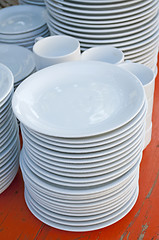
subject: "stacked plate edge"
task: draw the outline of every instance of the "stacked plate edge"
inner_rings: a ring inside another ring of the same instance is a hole
[[[99,45],[112,45],[122,50],[125,56],[125,60],[131,60],[131,61],[144,64],[155,71],[157,62],[159,31],[158,27],[159,23],[159,2],[156,0],[151,0],[141,1],[135,0],[125,1],[119,0],[113,1],[102,0],[98,1],[88,0],[77,1],[61,0],[45,0],[48,14],[48,25],[52,35],[61,34],[69,35],[77,38],[81,44],[81,48],[83,51],[91,47]]]
[[[14,82],[12,73],[11,72],[5,65],[1,64],[0,65],[0,119],[0,193],[1,193],[10,185],[14,178],[18,170],[19,164],[20,143],[19,140],[19,129],[17,124],[16,119],[13,113],[11,104],[12,100],[13,88],[13,82]]]
[[[23,4],[21,5],[25,4],[23,5],[27,4],[32,5],[43,6],[44,8],[45,5],[44,0],[19,0],[19,4]]]
[[[147,109],[143,87],[135,76],[117,66],[100,62],[78,61],[54,65],[35,73],[26,79],[16,90],[12,102],[14,113],[21,123],[21,128],[23,140],[23,147],[20,158],[20,164],[25,185],[25,199],[29,209],[38,219],[51,226],[68,231],[85,231],[99,229],[114,223],[126,215],[132,208],[137,200],[139,189],[138,183],[140,162],[141,162],[145,129],[145,117]]]

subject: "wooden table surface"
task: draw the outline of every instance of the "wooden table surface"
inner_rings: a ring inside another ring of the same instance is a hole
[[[45,240],[143,240],[154,240],[159,239],[159,76],[158,74],[156,81],[153,116],[153,129],[152,140],[148,147],[144,151],[143,157],[140,168],[140,193],[137,202],[131,211],[123,219],[108,227],[99,230],[81,233],[77,233],[62,231],[48,226],[43,223],[34,217],[27,207],[24,200],[24,188],[20,169],[11,185],[5,192],[0,195],[0,240],[28,240],[32,239]]]

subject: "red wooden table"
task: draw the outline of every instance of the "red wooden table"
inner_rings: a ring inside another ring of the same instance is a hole
[[[143,157],[140,168],[140,193],[137,202],[128,215],[116,223],[108,227],[95,231],[80,233],[76,233],[63,231],[47,226],[34,217],[28,209],[25,203],[23,194],[24,190],[23,182],[20,169],[16,177],[8,189],[0,195],[0,240],[25,240],[36,239],[40,240],[44,239],[49,240],[138,240],[154,240],[159,239],[159,73],[156,80],[153,117],[153,129],[152,140],[148,147],[144,151]]]

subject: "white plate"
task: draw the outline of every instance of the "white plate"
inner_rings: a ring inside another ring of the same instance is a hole
[[[9,69],[5,65],[1,64],[0,65],[0,103],[3,104],[4,104],[4,100],[5,102],[7,98],[12,91],[14,82],[14,78],[13,75]]]
[[[76,146],[71,147],[70,145],[66,146],[59,146],[53,143],[54,142],[49,142],[49,143],[44,140],[39,139],[30,134],[27,130],[21,127],[23,139],[27,139],[27,142],[31,142],[39,148],[41,147],[41,152],[44,148],[59,152],[76,154],[81,153],[87,153],[100,151],[113,148],[113,147],[118,146],[119,146],[120,149],[120,144],[128,142],[130,143],[130,140],[134,139],[134,136],[137,136],[139,132],[143,127],[145,122],[145,120],[144,120],[139,128],[136,129],[130,134],[128,136],[121,139],[112,143],[111,138],[109,142],[106,142],[108,143],[102,142],[101,145],[99,141],[97,145],[94,142],[94,144],[87,147],[86,145],[83,149],[83,146],[76,148]]]
[[[143,146],[143,140],[141,141],[140,139],[140,141],[134,144],[134,146],[129,147],[124,150],[119,152],[119,155],[116,156],[106,155],[98,157],[94,157],[86,159],[75,159],[77,160],[72,159],[68,159],[53,157],[50,156],[45,154],[45,155],[40,153],[40,156],[39,153],[32,149],[26,148],[28,147],[24,145],[23,147],[27,153],[30,158],[34,160],[35,159],[37,160],[35,161],[43,162],[49,165],[53,164],[58,167],[62,168],[64,169],[62,170],[67,172],[67,169],[71,171],[72,173],[73,169],[76,173],[80,170],[79,169],[84,172],[85,169],[89,168],[100,167],[104,165],[104,166],[108,164],[116,164],[117,161],[121,162],[122,161],[126,160],[132,157],[132,155],[136,154],[136,152],[139,152]]]
[[[60,24],[64,24],[64,22],[66,26],[68,26],[80,29],[82,31],[87,31],[88,28],[88,31],[96,30],[103,30],[107,29],[108,33],[111,32],[111,33],[114,32],[118,31],[120,32],[133,30],[135,25],[130,22],[132,21],[120,23],[104,24],[100,24],[97,22],[96,22],[89,24],[78,22],[71,21],[67,22],[62,18],[60,16],[58,17],[57,15],[51,16],[48,12],[47,18],[49,23],[49,21],[55,22],[53,21],[55,21],[59,23]],[[148,15],[148,17],[144,16],[143,19],[137,21],[137,18],[135,24],[136,28],[138,28],[150,21],[157,15],[157,11],[155,11]]]
[[[1,161],[0,166],[1,167],[7,162],[10,157],[12,157],[13,154],[15,154],[15,152],[20,151],[20,143],[18,137],[15,142],[14,140],[14,145],[13,143],[9,149],[8,150],[10,151],[6,151],[6,154],[1,157]]]
[[[102,192],[102,195],[101,193],[97,194],[96,193],[88,197],[88,195],[84,195],[84,197],[77,196],[77,198],[73,199],[65,195],[66,196],[61,195],[59,196],[55,194],[51,195],[39,188],[35,183],[31,181],[26,178],[26,174],[24,177],[25,186],[30,189],[30,191],[34,192],[34,194],[38,195],[40,199],[45,199],[46,202],[51,202],[53,201],[56,206],[60,207],[64,205],[66,208],[70,208],[70,206],[72,206],[72,210],[77,207],[79,208],[83,205],[83,208],[90,208],[90,206],[95,206],[105,201],[109,203],[116,199],[120,196],[122,196],[122,194],[127,192],[127,189],[135,184],[137,184],[139,176],[139,173],[135,172],[133,177],[128,177],[130,178],[115,187],[108,190]]]
[[[111,131],[124,125],[136,116],[144,104],[145,98],[143,87],[137,78],[125,71],[114,65],[98,62],[75,61],[56,65],[44,69],[28,77],[27,80],[22,83],[14,94],[12,103],[14,112],[18,119],[25,125],[38,132],[59,137],[80,137],[96,135],[109,131]],[[65,112],[67,116],[67,119],[62,117]],[[54,76],[54,81],[52,81],[52,73]],[[130,96],[133,91],[133,98]],[[42,81],[44,77],[46,80]]]
[[[11,34],[12,38],[8,37],[1,36],[0,41],[5,43],[11,44],[12,43],[16,43],[20,44],[21,43],[25,43],[33,41],[38,37],[41,36],[43,36],[48,33],[49,29],[48,31],[48,27],[47,29],[46,26],[44,30],[37,31],[39,32],[35,34],[36,33],[34,33],[28,37],[24,37],[23,35],[16,35],[16,37],[15,37],[12,35]]]
[[[0,194],[6,190],[10,185],[14,179],[17,173],[19,168],[19,164],[17,164],[14,168],[14,169],[10,175],[9,173],[9,176],[4,180],[3,184],[0,185]]]
[[[112,9],[107,8],[108,4],[102,5],[96,5],[95,8],[87,8],[87,3],[85,4],[83,8],[81,8],[81,5],[71,4],[69,6],[64,4],[60,2],[60,5],[58,2],[54,1],[46,0],[46,4],[47,3],[54,8],[58,9],[71,13],[82,15],[115,15],[115,19],[116,18],[118,14],[122,17],[122,16],[132,15],[132,11],[135,15],[138,11],[139,12],[142,10],[139,8],[143,8],[145,7],[149,4],[152,3],[152,0],[146,0],[143,2],[134,3],[128,6],[121,6],[115,7],[115,3],[114,6],[112,3]]]
[[[18,6],[13,6],[5,8],[0,10],[0,33],[3,34],[19,34],[34,31],[34,30],[39,28],[45,24],[46,24],[46,12],[45,8],[42,7],[25,5],[21,6],[20,5]]]
[[[41,27],[30,32],[26,32],[17,34],[6,34],[0,33],[0,39],[3,40],[1,39],[8,40],[14,40],[25,39],[38,35],[42,32],[47,30],[48,28],[46,24],[42,26]]]
[[[105,173],[105,172],[114,170],[119,168],[130,161],[131,161],[141,152],[143,145],[140,144],[136,149],[125,156],[115,161],[105,161],[89,164],[78,165],[78,166],[72,164],[65,165],[60,163],[52,162],[54,163],[48,162],[46,161],[48,160],[41,161],[44,159],[41,159],[30,154],[23,147],[22,154],[27,155],[27,159],[28,158],[35,164],[42,169],[49,172],[64,176],[72,177],[76,177],[95,176],[102,174],[100,173]],[[81,169],[80,167],[82,165]]]
[[[127,131],[124,137],[119,137],[118,135],[119,139],[118,140],[114,140],[114,138],[106,139],[101,140],[103,141],[93,142],[93,138],[91,143],[75,144],[70,144],[66,142],[67,143],[62,143],[54,141],[53,141],[50,139],[44,138],[41,136],[37,135],[30,131],[21,124],[21,129],[24,133],[24,135],[28,135],[28,136],[33,142],[37,142],[38,144],[46,147],[47,148],[52,148],[52,145],[55,146],[59,147],[64,148],[66,152],[75,150],[76,152],[78,148],[80,152],[88,152],[89,148],[93,148],[93,147],[95,148],[90,150],[93,151],[95,151],[96,147],[105,145],[106,143],[107,145],[112,147],[121,143],[127,140],[134,135],[138,131],[145,120],[141,119],[143,120],[133,128],[131,128],[132,131],[127,133]]]
[[[11,159],[14,155],[15,157],[15,155],[18,151],[20,154],[20,145],[15,145],[14,148],[11,149],[9,153],[8,151],[8,154],[4,157],[2,158],[0,164],[0,168],[2,168],[8,161],[8,159]]]
[[[47,135],[41,134],[30,129],[25,126],[25,128],[29,130],[29,132],[33,134],[35,136],[46,141],[56,142],[58,144],[70,144],[75,147],[79,145],[79,147],[82,146],[82,148],[85,144],[86,148],[88,144],[88,147],[93,144],[97,146],[98,144],[101,145],[100,142],[103,141],[106,143],[112,142],[120,139],[128,135],[138,127],[144,120],[146,115],[147,109],[147,104],[145,103],[140,111],[133,119],[123,126],[113,131],[102,134],[95,136],[88,137],[82,138],[60,138]]]
[[[14,121],[12,124],[13,128],[12,126],[11,130],[6,133],[3,137],[4,138],[5,137],[5,139],[3,139],[3,141],[1,139],[0,146],[0,151],[3,151],[6,146],[7,143],[11,136],[16,134],[17,131],[18,133],[18,127],[16,123],[15,124],[15,120],[13,117],[13,121]]]
[[[14,167],[19,161],[19,154],[20,152],[18,151],[14,153],[16,154],[14,155],[9,159],[8,158],[8,162],[6,162],[6,164],[1,168],[0,175],[0,181],[4,180],[2,179],[4,178],[8,175],[7,174],[11,173]]]
[[[104,202],[98,206],[94,205],[93,207],[89,208],[83,208],[83,205],[80,206],[80,208],[76,208],[72,209],[71,206],[69,208],[65,208],[65,205],[60,207],[55,204],[54,205],[54,201],[49,202],[45,202],[45,198],[43,199],[39,198],[39,195],[36,195],[35,193],[25,186],[25,190],[31,197],[35,201],[40,205],[48,210],[50,210],[54,212],[56,214],[65,215],[71,217],[79,217],[79,219],[80,221],[83,216],[86,220],[86,218],[90,218],[93,220],[94,216],[96,218],[97,215],[100,214],[104,213],[108,211],[112,211],[114,209],[116,210],[120,206],[127,202],[132,196],[134,194],[137,187],[137,183],[136,185],[135,183],[131,190],[129,188],[125,194],[115,199],[113,199],[113,201],[108,204],[106,201],[102,201]]]
[[[111,173],[105,174],[100,176],[80,178],[72,178],[64,177],[57,175],[52,175],[52,178],[48,177],[49,174],[45,175],[41,173],[43,172],[37,171],[37,169],[33,168],[33,164],[29,164],[24,156],[24,159],[22,153],[20,156],[20,164],[24,170],[24,167],[28,173],[29,169],[31,170],[33,174],[39,178],[44,184],[44,181],[46,181],[48,185],[55,185],[59,187],[60,188],[64,188],[71,189],[69,188],[79,189],[81,190],[82,189],[84,190],[90,187],[93,188],[97,188],[102,185],[110,182],[116,180],[121,177],[135,166],[137,166],[139,165],[141,160],[141,156],[137,158],[133,161],[125,166]]]
[[[17,147],[20,143],[19,138],[19,133],[16,133],[18,134],[14,137],[13,135],[8,142],[6,147],[4,151],[0,153],[0,159],[4,158],[11,150],[14,146],[15,148],[15,144]]]
[[[63,202],[67,202],[67,203],[71,201],[73,203],[79,202],[81,203],[85,202],[85,203],[89,201],[89,202],[96,201],[100,199],[103,199],[103,196],[107,195],[111,196],[118,192],[135,178],[139,173],[139,167],[138,165],[134,166],[131,170],[116,180],[94,188],[76,189],[78,188],[65,188],[64,185],[62,189],[55,185],[50,184],[44,180],[41,179],[34,174],[30,170],[29,168],[23,168],[23,165],[20,160],[20,166],[23,174],[24,182],[25,182],[31,186],[44,196],[51,199],[53,198],[57,201]]]
[[[7,139],[0,149],[1,151],[1,153],[5,152],[5,151],[8,147],[11,142],[15,140],[13,139],[17,139],[18,133],[18,128],[16,124],[15,129],[13,129],[13,134],[10,133],[11,136],[8,136]]]
[[[138,22],[144,18],[148,18],[146,17],[157,9],[157,1],[153,1],[155,2],[152,2],[148,5],[147,6],[140,9],[139,9],[138,13],[131,15],[130,16],[126,14],[127,15],[126,17],[122,17],[122,14],[110,15],[112,14],[108,15],[99,16],[93,15],[91,16],[75,14],[69,12],[63,11],[58,8],[54,8],[46,2],[46,6],[48,10],[49,14],[55,16],[57,19],[58,17],[60,18],[67,21],[68,22],[73,22],[89,24],[106,24],[123,23],[123,22],[127,24],[128,24],[129,20],[132,23]],[[133,10],[132,13],[133,14]]]
[[[6,124],[6,128],[1,132],[0,130],[0,138],[2,143],[4,141],[6,137],[6,133],[8,132],[8,134],[11,130],[12,132],[12,130],[15,126],[15,121],[14,123],[15,119],[12,120],[11,118],[11,121],[8,122],[8,124]]]
[[[7,66],[12,72],[14,76],[14,83],[23,79],[29,75],[34,69],[35,68],[35,64],[33,56],[33,53],[27,49],[24,48],[19,46],[3,44],[0,44],[0,62]],[[16,57],[16,62],[15,59],[15,55]]]
[[[122,22],[113,20],[101,22],[97,21],[89,21],[89,22],[85,20],[80,21],[77,19],[71,19],[70,17],[69,21],[66,17],[66,16],[56,14],[55,12],[54,15],[53,15],[48,12],[47,14],[48,22],[52,20],[52,19],[56,19],[58,21],[65,22],[67,21],[66,25],[67,24],[69,24],[76,27],[79,26],[79,28],[89,28],[87,29],[96,28],[96,30],[99,26],[99,30],[101,28],[107,28],[111,29],[116,28],[121,28],[126,27],[130,28],[130,24],[131,25],[137,24],[137,26],[143,24],[143,22],[149,20],[158,13],[156,9],[153,9],[153,11],[149,11],[151,12],[141,18],[137,19],[129,20],[131,21]]]
[[[56,0],[50,1],[52,0],[47,0],[47,2],[59,4],[70,7],[80,9],[84,8],[85,9],[93,9],[97,10],[103,8],[109,9],[110,8],[119,8],[119,11],[123,9],[121,8],[127,8],[132,6],[137,7],[135,6],[134,6],[134,2],[137,6],[142,0],[138,0],[120,1],[113,1],[113,4],[112,1],[97,1],[99,2],[91,1],[93,2],[89,1],[72,1]]]
[[[68,215],[71,214],[76,211],[76,214],[81,215],[91,214],[91,212],[96,211],[97,208],[100,208],[104,205],[110,205],[119,200],[124,196],[124,197],[131,192],[138,183],[138,178],[136,177],[129,183],[129,185],[125,184],[127,185],[120,191],[115,191],[111,194],[106,194],[101,198],[98,199],[94,198],[93,201],[90,202],[80,201],[75,202],[71,201],[65,201],[63,202],[58,200],[54,198],[50,198],[49,196],[45,195],[38,191],[26,182],[25,183],[25,188],[26,186],[28,190],[32,197],[33,195],[36,199],[38,198],[41,203],[46,204],[51,207],[50,205],[52,204],[52,208],[53,206],[60,210],[65,209]],[[103,209],[100,209],[100,210],[101,211]]]
[[[144,129],[145,131],[144,124],[139,131],[132,137],[126,141],[121,143],[120,144],[113,147],[109,148],[109,145],[105,144],[107,145],[98,146],[96,149],[96,151],[94,151],[94,148],[91,148],[82,152],[83,151],[80,152],[78,148],[76,152],[75,151],[75,150],[70,148],[69,150],[64,148],[52,147],[52,149],[47,148],[40,145],[23,135],[23,139],[24,145],[30,148],[30,147],[35,149],[35,151],[39,152],[39,154],[46,156],[61,158],[70,159],[74,159],[74,161],[76,161],[75,159],[83,159],[97,157],[105,155],[114,156],[119,155],[119,152],[124,152],[126,148],[131,147],[141,140],[143,137]],[[108,149],[107,147],[108,145]]]
[[[77,24],[77,26],[73,23],[66,23],[66,22],[59,19],[52,18],[50,17],[49,19],[50,23],[51,23],[59,27],[72,31],[78,32],[85,35],[85,34],[100,35],[107,34],[109,38],[110,36],[111,38],[111,33],[114,38],[116,34],[119,37],[130,35],[136,33],[137,33],[146,29],[146,27],[150,26],[155,22],[157,17],[153,15],[148,19],[147,19],[144,21],[139,22],[139,24],[131,25],[124,27],[113,28],[113,25],[112,28],[108,28],[106,24],[105,28],[104,25],[99,25],[99,28],[98,25],[94,25],[94,28],[91,28],[92,25],[88,25],[87,27],[84,25]]]
[[[48,25],[51,29],[52,27],[52,31],[57,32],[57,31],[61,33],[62,34],[64,34],[72,36],[78,38],[79,41],[89,43],[96,44],[100,43],[101,44],[113,44],[119,47],[135,44],[142,41],[156,33],[159,30],[155,27],[158,25],[158,22],[156,22],[149,28],[151,29],[147,29],[142,32],[132,35],[124,37],[120,37],[120,34],[114,35],[116,34],[113,34],[109,36],[109,34],[92,34],[82,33],[75,31],[68,30],[64,28],[59,27],[54,24],[51,23],[51,21]]]
[[[133,157],[130,157],[125,160],[126,159],[120,159],[122,160],[118,161],[108,164],[104,165],[100,167],[86,168],[81,170],[81,171],[77,169],[68,169],[59,168],[52,166],[46,166],[48,165],[41,166],[41,164],[37,163],[37,159],[36,159],[29,157],[25,150],[23,148],[22,154],[24,158],[26,158],[30,165],[33,165],[33,169],[37,169],[38,172],[43,172],[41,173],[49,177],[50,174],[50,180],[52,177],[52,175],[56,174],[65,177],[77,178],[90,177],[91,177],[97,176],[109,173],[108,174],[119,169],[124,166],[125,166],[129,163],[135,161],[136,158],[138,157],[142,150],[141,146],[140,145],[140,149],[135,153]]]
[[[114,15],[112,9],[110,12],[109,10],[97,11],[90,10],[90,11],[79,10],[79,11],[75,8],[68,8],[61,5],[54,7],[53,4],[51,6],[46,0],[46,6],[49,12],[53,14],[55,13],[59,15],[63,15],[67,17],[69,20],[69,18],[85,20],[101,21],[108,20],[119,20],[119,22],[127,21],[141,17],[147,13],[149,13],[154,7],[155,5],[157,9],[158,3],[156,0],[152,1],[153,0],[148,0],[146,5],[133,10],[122,12],[117,13],[115,9],[114,11]],[[145,5],[145,0],[144,3]]]
[[[128,204],[122,208],[114,214],[110,215],[109,220],[107,218],[103,219],[100,223],[88,226],[73,226],[73,224],[69,225],[65,221],[61,223],[52,217],[49,216],[41,211],[41,207],[40,206],[40,210],[35,203],[35,202],[30,203],[30,201],[28,201],[27,197],[25,194],[25,199],[28,206],[31,212],[39,219],[49,225],[53,227],[58,228],[63,230],[72,231],[88,231],[97,229],[105,227],[114,223],[122,218],[131,210],[135,203],[137,199],[138,195],[138,190],[137,193],[132,201]]]
[[[58,171],[62,171],[66,174],[72,172],[76,174],[80,173],[84,174],[87,173],[87,174],[91,172],[91,173],[95,175],[97,170],[98,171],[104,169],[102,168],[112,167],[123,162],[133,158],[141,149],[143,145],[143,141],[139,144],[138,142],[138,146],[135,145],[134,147],[130,148],[127,152],[122,154],[119,156],[107,159],[107,157],[92,158],[92,163],[89,159],[89,161],[83,160],[79,163],[79,161],[76,161],[76,165],[72,159],[71,163],[70,160],[66,162],[60,161],[54,158],[52,159],[45,158],[38,155],[32,151],[28,149],[27,148],[27,151],[25,146],[23,147],[23,151],[26,152],[30,159],[40,166],[40,167],[45,169],[49,171],[55,170],[56,169]]]

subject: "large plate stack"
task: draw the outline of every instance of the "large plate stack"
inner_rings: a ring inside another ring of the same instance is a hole
[[[45,6],[44,0],[19,0],[19,4],[23,4],[21,5],[25,4],[34,5],[41,6]]]
[[[158,10],[159,12],[159,4],[158,0],[128,0],[130,1],[117,0],[113,1],[101,0],[96,1],[92,0],[75,0],[71,1],[67,0],[45,0],[48,13],[48,25],[52,35],[59,34],[66,34],[78,38],[81,44],[81,49],[84,50],[97,45],[112,45],[122,50],[125,56],[125,60],[130,60],[144,64],[151,68],[155,71],[155,67],[157,62],[158,47],[159,23]]]
[[[19,129],[14,115],[12,109],[11,105],[13,90],[13,76],[11,72],[5,65],[1,64],[0,65],[0,193],[2,193],[10,184],[13,180],[17,172],[19,165],[19,158],[20,148],[19,135],[18,133]]]
[[[47,224],[60,229],[75,231],[82,231],[93,230],[107,226],[117,221],[127,214],[133,208],[138,196],[138,187],[139,167],[142,156],[145,122],[146,107],[144,90],[138,79],[128,72],[114,65],[100,62],[75,61],[55,65],[35,73],[22,83],[14,93],[13,102],[13,109],[17,117],[21,122],[21,126],[23,141],[23,147],[20,159],[20,163],[25,185],[25,200],[32,213],[38,218]]]
[[[26,47],[31,50],[36,38],[40,36],[42,37],[49,36],[49,31],[46,22],[46,11],[43,7],[26,5],[18,5],[20,6],[15,6],[7,7],[3,9],[0,10],[0,43],[10,44],[14,44]]]
[[[15,45],[9,44],[0,44],[0,62],[7,66],[11,71],[13,73],[14,79],[14,89],[16,89],[23,80],[34,72],[36,71],[35,66],[35,62],[33,54],[31,51],[23,47]],[[16,58],[16,62],[15,60]]]

